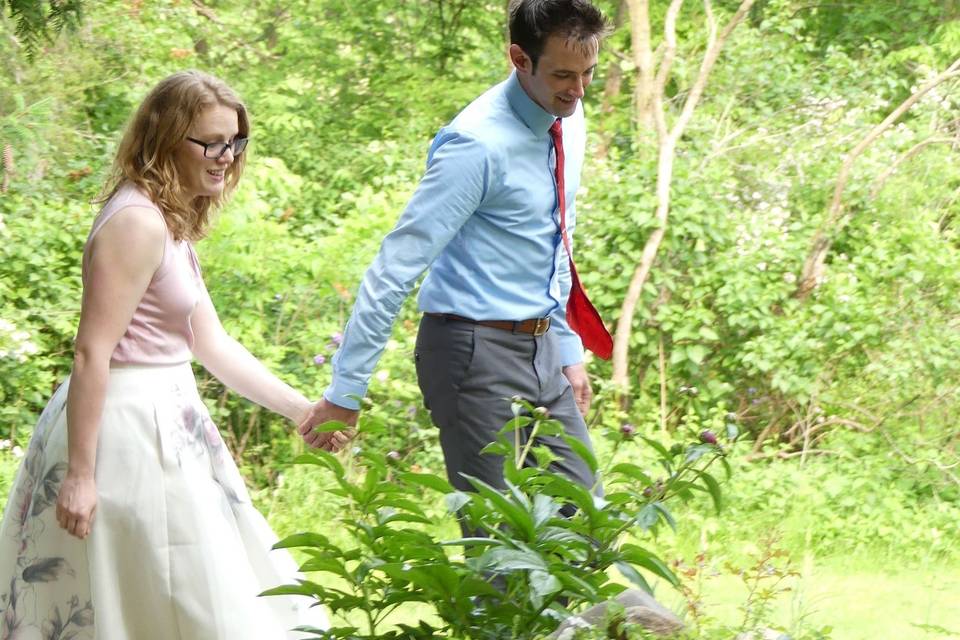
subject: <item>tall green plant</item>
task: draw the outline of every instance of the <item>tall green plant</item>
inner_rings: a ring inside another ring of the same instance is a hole
[[[687,501],[699,492],[711,495],[717,510],[722,502],[719,482],[707,471],[717,460],[725,466],[724,451],[711,431],[703,431],[698,440],[668,447],[628,426],[616,435],[615,451],[645,446],[654,450],[662,473],[658,477],[631,460],[613,463],[601,473],[608,492],[602,497],[548,467],[554,458],[538,438],[547,436],[560,437],[598,473],[597,459],[581,442],[564,434],[561,425],[539,410],[516,398],[513,403],[515,415],[485,453],[504,457],[506,489],[501,491],[475,478],[469,478],[474,492],[457,491],[439,475],[407,471],[392,457],[360,449],[358,473],[349,472],[334,455],[322,452],[303,455],[298,462],[317,466],[333,476],[342,514],[337,525],[347,534],[345,543],[320,533],[299,533],[282,540],[277,547],[299,549],[307,556],[301,571],[324,576],[268,590],[267,595],[298,594],[310,596],[336,614],[352,613],[351,623],[324,631],[312,630],[318,639],[455,638],[476,640],[531,639],[550,633],[561,621],[585,605],[611,598],[627,588],[609,572],[613,568],[634,585],[651,592],[648,574],[677,586],[678,579],[664,561],[642,543],[664,525],[677,526],[666,503],[676,499]],[[420,603],[430,611],[415,624],[390,624],[389,615],[410,603]],[[434,533],[438,520],[457,518],[468,536],[444,541]],[[443,513],[433,513],[430,504],[445,504]]]

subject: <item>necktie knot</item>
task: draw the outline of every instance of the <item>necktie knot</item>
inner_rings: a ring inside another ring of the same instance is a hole
[[[562,130],[561,119],[557,118],[551,126],[549,130],[552,138],[555,142],[558,140],[562,139]]]

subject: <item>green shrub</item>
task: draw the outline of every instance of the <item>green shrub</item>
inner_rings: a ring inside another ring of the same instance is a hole
[[[359,448],[352,473],[335,456],[320,451],[297,459],[325,470],[337,485],[326,494],[336,496],[336,533],[298,533],[283,539],[277,547],[298,549],[307,556],[300,569],[325,575],[321,582],[305,581],[272,589],[267,594],[308,594],[335,613],[363,620],[317,633],[319,638],[536,638],[548,633],[573,610],[614,596],[625,588],[607,572],[615,567],[631,583],[650,591],[645,573],[678,585],[676,576],[657,555],[626,536],[646,537],[675,522],[665,503],[674,499],[689,500],[699,491],[710,496],[719,510],[721,499],[719,483],[707,470],[716,460],[725,463],[724,450],[709,431],[668,447],[629,428],[610,435],[615,444],[609,465],[602,474],[607,492],[602,499],[561,474],[545,469],[553,455],[536,441],[538,435],[560,435],[595,471],[600,469],[596,458],[578,441],[563,434],[562,427],[539,410],[517,399],[513,402],[515,416],[486,451],[504,456],[507,490],[501,492],[473,478],[474,494],[455,491],[445,478],[433,474],[410,472],[401,458]],[[427,607],[430,615],[394,625],[387,620],[391,613],[414,603]],[[448,539],[437,537],[438,520],[452,525],[456,513],[465,530],[482,536]],[[642,442],[662,474],[652,474],[633,459]],[[576,514],[566,519],[559,514],[565,505],[575,506]],[[361,423],[361,432],[383,427],[374,420]]]

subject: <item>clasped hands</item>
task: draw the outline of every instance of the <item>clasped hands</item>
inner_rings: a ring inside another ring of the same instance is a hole
[[[319,401],[315,403],[298,426],[298,431],[306,444],[312,448],[317,448],[330,452],[337,452],[341,450],[352,440],[356,433],[354,428],[357,422],[359,411],[344,408],[332,403],[321,397]],[[333,421],[347,425],[347,429],[331,431],[316,431],[315,427]]]

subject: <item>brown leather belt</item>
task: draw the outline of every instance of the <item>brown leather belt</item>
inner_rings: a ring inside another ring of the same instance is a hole
[[[519,321],[497,320],[476,320],[453,314],[425,312],[425,316],[440,318],[445,320],[461,322],[494,328],[502,330],[538,336],[545,334],[549,328],[551,323],[550,318],[536,318]]]

